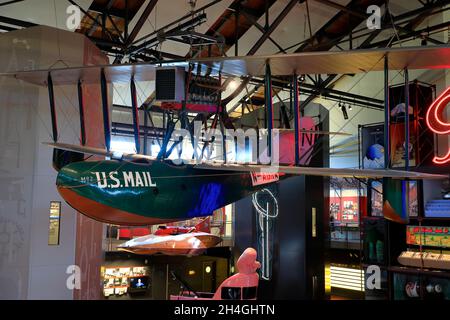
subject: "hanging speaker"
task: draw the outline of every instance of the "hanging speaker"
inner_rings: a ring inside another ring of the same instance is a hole
[[[165,102],[182,102],[185,98],[185,69],[182,67],[163,67],[156,69],[155,80],[155,87],[156,101]]]

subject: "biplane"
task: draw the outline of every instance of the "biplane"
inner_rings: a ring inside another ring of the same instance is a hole
[[[100,221],[120,225],[150,225],[184,220],[211,215],[213,211],[243,198],[271,184],[296,175],[304,175],[367,178],[383,178],[393,181],[448,178],[448,172],[442,175],[425,173],[409,170],[371,169],[339,169],[308,166],[308,161],[300,162],[301,155],[306,152],[302,147],[303,136],[327,134],[317,129],[302,126],[306,122],[299,111],[299,91],[298,74],[351,74],[381,71],[411,69],[442,69],[450,67],[450,46],[445,46],[326,52],[317,52],[264,56],[204,58],[184,61],[77,67],[71,68],[17,72],[3,75],[41,86],[49,86],[50,106],[53,110],[52,87],[58,85],[76,85],[82,83],[101,83],[104,113],[107,108],[106,88],[109,83],[129,82],[132,89],[134,81],[155,81],[155,71],[161,67],[178,66],[187,71],[204,70],[210,75],[220,78],[264,76],[265,90],[265,107],[269,116],[267,128],[268,154],[272,152],[273,116],[271,81],[272,76],[292,77],[294,92],[294,129],[291,136],[294,150],[294,160],[289,163],[274,166],[270,164],[228,163],[225,158],[221,161],[186,161],[178,165],[167,158],[167,145],[170,140],[166,135],[163,147],[157,157],[137,153],[133,154],[119,153],[110,150],[110,133],[108,129],[108,119],[105,115],[105,149],[60,143],[54,134],[54,141],[48,144],[55,148],[54,158],[60,159],[54,165],[59,171],[56,183],[58,191],[68,204],[83,214]],[[96,155],[110,159],[98,161],[85,161],[85,155]],[[139,143],[139,123],[134,119],[136,144]],[[136,99],[132,99],[133,114],[137,113]],[[187,112],[184,104],[179,112]]]

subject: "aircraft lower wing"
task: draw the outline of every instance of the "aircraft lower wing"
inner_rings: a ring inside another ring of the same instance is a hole
[[[188,161],[187,164],[199,169],[219,170],[240,172],[273,173],[282,173],[296,175],[333,176],[338,177],[375,178],[413,179],[411,180],[432,179],[445,179],[449,177],[445,175],[430,174],[411,171],[390,170],[382,169],[348,169],[311,167],[281,166],[258,165],[246,164],[231,164],[211,162],[198,163],[195,161]],[[118,160],[126,160],[133,161],[137,160],[156,161],[155,157],[137,154],[132,154],[110,151],[104,149],[60,143],[43,143],[58,149],[108,157]]]
[[[449,176],[434,174],[430,174],[411,171],[389,170],[385,169],[363,169],[331,168],[309,167],[283,166],[251,165],[229,164],[221,164],[206,163],[195,165],[195,168],[202,169],[209,169],[236,171],[268,173],[282,173],[296,175],[331,176],[338,177],[374,178],[379,178],[410,179],[414,180],[431,179],[445,179]]]

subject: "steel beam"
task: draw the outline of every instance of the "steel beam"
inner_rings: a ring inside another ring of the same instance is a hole
[[[177,26],[166,32],[164,33],[172,33],[178,31],[184,30],[200,24],[206,21],[206,14],[201,14],[193,19]],[[129,47],[128,53],[131,54],[135,54],[152,46],[156,45],[159,41],[159,37],[155,35],[155,37],[140,44],[136,46]],[[165,28],[162,28],[157,31],[153,32],[152,34],[158,35],[160,32],[164,32]]]
[[[11,0],[6,2],[0,3],[0,7],[3,6],[4,6],[20,2],[25,1],[23,0]]]
[[[367,15],[364,13],[356,9],[351,9],[339,4],[329,0],[314,0],[321,3],[322,3],[326,5],[342,11],[352,15],[359,18],[366,19],[367,19]]]
[[[151,33],[133,42],[133,44],[139,43],[140,42],[153,36],[158,34],[159,32],[163,31],[172,26],[177,25],[181,22],[188,19],[192,20],[192,14],[197,14],[204,11],[208,8],[222,1],[223,0],[214,0],[200,8],[191,13],[189,13],[178,19],[168,24],[163,27],[158,29]]]
[[[104,9],[101,11],[102,18],[104,21],[107,14],[111,8],[114,3],[115,0],[109,0],[109,2],[105,5],[107,6],[102,8]],[[99,17],[96,18],[94,22],[90,28],[87,33],[88,36],[92,36],[95,31],[95,30],[99,23],[98,24],[98,19]],[[102,24],[102,28],[104,29],[106,28],[103,22]]]
[[[95,18],[85,10],[78,4],[73,0],[66,0],[69,2],[74,5],[78,7],[83,14],[84,14],[95,23],[98,24],[98,21],[99,17]],[[114,35],[107,29],[104,30],[112,37],[110,38],[114,38]]]
[[[125,42],[128,47],[135,39],[150,15],[156,5],[158,1],[159,0],[150,0],[135,26]]]
[[[37,24],[26,21],[16,19],[2,16],[0,16],[0,22],[8,24],[25,28],[36,26],[37,26]]]

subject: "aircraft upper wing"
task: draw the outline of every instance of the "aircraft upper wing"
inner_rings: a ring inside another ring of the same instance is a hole
[[[206,58],[189,61],[193,63],[197,63],[220,71],[225,74],[239,76],[264,76],[266,62],[270,62],[272,76],[277,76],[297,74],[350,74],[384,70],[384,57],[388,55],[389,70],[416,69],[443,69],[450,68],[450,45],[442,45],[441,46],[425,47],[390,48],[341,51],[309,52],[263,56],[228,57],[224,58]]]
[[[283,166],[250,165],[213,163],[204,163],[193,166],[196,168],[201,169],[206,169],[225,170],[243,172],[276,173],[282,173],[296,175],[305,175],[337,177],[375,178],[379,178],[410,179],[414,180],[431,179],[445,179],[449,176],[410,171],[406,171],[382,169],[363,169],[331,168],[309,167]]]
[[[181,66],[187,68],[189,63],[195,64],[229,76],[263,76],[265,63],[270,62],[272,76],[292,75],[295,71],[298,74],[349,74],[384,70],[384,56],[389,56],[389,70],[400,70],[405,68],[414,69],[445,69],[450,67],[450,45],[445,45],[437,46],[359,50],[339,51],[311,52],[262,56],[222,57],[205,58],[182,61],[164,62],[160,64],[146,63],[96,66],[89,66],[27,71],[17,71],[0,75],[12,77],[31,83],[45,86],[50,71],[54,85],[76,84],[80,80],[86,83],[99,83],[101,70],[105,72],[106,80],[111,83],[120,82],[129,82],[134,75],[135,81],[149,81],[155,79],[155,69],[158,65],[165,66]]]
[[[283,166],[277,166],[236,164],[232,164],[208,162],[198,164],[195,160],[187,163],[195,168],[200,169],[217,170],[241,172],[280,173],[299,175],[329,176],[344,177],[371,178],[381,178],[385,177],[399,179],[410,179],[414,180],[427,179],[446,179],[448,176],[409,171],[374,169],[348,169],[330,168],[308,167]],[[64,150],[103,156],[119,160],[139,160],[156,161],[155,157],[145,155],[121,153],[98,148],[89,147],[60,143],[43,143],[52,147]]]
[[[81,81],[86,84],[100,84],[100,79],[101,71],[104,71],[106,79],[109,83],[129,83],[132,77],[134,76],[136,81],[150,81],[155,79],[155,66],[147,63],[143,64],[132,64],[112,65],[75,67],[51,69],[38,70],[22,71],[6,74],[0,74],[3,76],[9,76],[30,83],[46,87],[49,73],[51,73],[54,85],[73,85]]]
[[[153,161],[157,159],[151,156],[145,155],[125,153],[121,152],[113,151],[108,151],[105,149],[86,146],[82,146],[62,143],[58,143],[44,142],[43,144],[62,150],[76,152],[107,157],[114,159],[121,160],[126,160],[133,161],[140,160]]]

